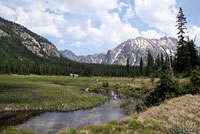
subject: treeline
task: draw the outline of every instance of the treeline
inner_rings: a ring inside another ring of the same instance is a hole
[[[62,57],[60,58],[52,58],[46,59],[35,56],[31,56],[33,57],[29,59],[24,59],[17,56],[14,56],[4,55],[4,53],[0,53],[0,73],[3,74],[16,74],[27,75],[31,74],[44,75],[68,75],[71,73],[77,74],[81,76],[103,76],[126,77],[135,77],[139,76],[158,77],[161,71],[161,69],[164,64],[168,64],[165,55],[161,54],[154,58],[153,57],[150,51],[148,51],[147,64],[148,65],[144,65],[142,57],[141,58],[140,65],[138,66],[130,66],[129,63],[129,59],[127,59],[127,66],[117,65],[95,64],[78,63]],[[200,65],[200,59],[197,54],[196,50],[194,49],[195,50],[195,54],[190,53],[189,55],[195,55],[195,58],[188,56],[190,60],[191,64],[187,65],[188,66],[183,65],[180,67],[185,67],[185,69],[181,72],[178,65],[177,66],[178,61],[175,58],[171,57],[172,65],[174,69],[175,67],[175,74],[187,72],[192,72],[190,71],[196,67],[194,66]],[[187,42],[190,46],[193,42]]]
[[[185,41],[183,46],[180,46],[183,48],[179,48],[178,51],[178,52],[175,57],[173,57],[169,55],[170,61],[172,65],[173,70],[175,75],[178,74],[186,75],[187,76],[198,66],[200,66],[200,54],[199,56],[197,49],[196,51],[195,45],[193,40],[189,40],[191,41]],[[139,70],[139,75],[144,76],[155,77],[159,77],[159,75],[161,71],[163,65],[168,64],[169,64],[169,61],[167,59],[167,54],[159,54],[155,59],[152,55],[150,51],[148,51],[147,64],[146,66],[145,64],[144,66],[142,57],[141,56]],[[181,52],[179,52],[179,49],[181,49]],[[147,67],[144,67],[145,66]]]
[[[81,63],[75,62],[66,58],[62,57],[61,58],[49,57],[46,54],[43,58],[37,56],[25,48],[25,46],[21,43],[21,39],[17,38],[7,38],[1,37],[0,42],[0,74],[16,74],[27,75],[31,74],[44,75],[68,75],[71,73],[77,74],[80,76],[106,76],[125,77],[129,76],[131,77],[135,76],[139,76],[139,67],[133,67],[131,65],[127,72],[127,70],[126,66],[115,65],[97,64],[91,64]],[[36,37],[38,36],[33,36]]]
[[[16,59],[10,58],[12,59],[5,58],[3,60],[1,55],[0,60],[0,73],[3,74],[16,74],[27,75],[31,74],[44,75],[68,75],[71,73],[77,74],[81,76],[107,76],[124,77],[131,76],[131,77],[135,76],[139,76],[139,67],[130,67],[130,73],[132,74],[128,74],[127,69],[125,66],[115,65],[95,64],[93,64],[77,63],[64,58],[60,59],[56,58],[54,59],[58,61],[51,61],[43,59],[43,60],[30,61],[22,59]]]
[[[131,76],[131,77],[135,76],[139,76],[139,67],[131,67],[130,65],[130,70],[128,73],[126,66],[117,65],[95,64],[78,63],[63,57],[59,58],[52,57],[46,58],[42,58],[35,55],[30,52],[25,48],[24,47],[18,48],[18,45],[14,44],[14,45],[9,43],[8,41],[2,40],[1,39],[0,46],[1,44],[0,51],[0,74],[16,74],[27,75],[31,74],[44,75],[68,75],[71,73],[77,74],[80,76],[107,76],[124,77]]]

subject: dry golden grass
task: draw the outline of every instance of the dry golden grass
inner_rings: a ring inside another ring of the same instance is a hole
[[[142,123],[143,124],[145,124],[145,122],[155,122],[158,124],[160,124],[160,127],[164,130],[169,130],[173,128],[182,129],[192,129],[199,130],[200,132],[200,96],[198,95],[192,96],[194,95],[186,95],[184,96],[165,101],[164,103],[159,106],[152,107],[147,110],[147,111],[140,113],[136,115],[131,115],[133,116],[126,118],[128,119],[133,118]],[[196,132],[194,132],[194,134],[198,133]],[[145,125],[149,125],[148,123]]]
[[[119,81],[131,82],[133,78],[127,77],[100,77],[98,78],[99,77],[95,78],[103,81],[114,81],[112,82],[116,81],[120,82]]]
[[[186,83],[190,81],[189,77],[185,78],[180,78],[178,79],[177,77],[178,82],[182,83]]]
[[[143,88],[144,87],[153,88],[155,83],[159,81],[158,77],[157,79],[156,77],[152,83],[152,79],[150,78],[135,78],[137,79],[133,79],[133,80],[129,85],[134,88]]]

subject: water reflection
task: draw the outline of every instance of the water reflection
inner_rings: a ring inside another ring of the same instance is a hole
[[[41,114],[26,121],[19,125],[15,126],[16,129],[25,130],[30,130],[45,134],[45,133],[52,134],[50,133],[55,133],[60,130],[66,128],[77,128],[88,125],[97,124],[104,124],[111,120],[120,120],[130,114],[134,112],[135,103],[130,103],[132,104],[127,107],[119,108],[122,102],[126,97],[121,94],[117,94],[114,92],[108,92],[110,93],[105,93],[100,95],[109,96],[111,99],[109,101],[102,105],[101,106],[92,108],[93,109],[82,110],[71,112],[64,113],[60,112],[46,112]]]
[[[41,113],[45,113],[43,112],[30,112],[24,111],[26,112],[0,112],[0,128],[3,127],[8,126],[12,126],[20,124],[25,122],[31,118],[32,118],[41,114]]]

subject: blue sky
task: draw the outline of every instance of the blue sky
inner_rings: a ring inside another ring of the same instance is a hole
[[[104,52],[115,47],[121,43],[129,39],[133,39],[140,36],[150,38],[158,39],[163,36],[176,37],[177,31],[175,27],[177,13],[180,6],[183,8],[187,20],[188,34],[191,40],[196,36],[196,44],[200,46],[200,18],[198,14],[200,13],[200,7],[199,9],[200,1],[198,0],[8,0],[0,0],[0,16],[4,18],[18,23],[24,26],[38,34],[45,37],[54,44],[59,50],[70,49],[78,55],[85,55]]]

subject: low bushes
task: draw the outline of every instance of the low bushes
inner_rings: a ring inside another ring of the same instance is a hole
[[[176,81],[169,75],[168,70],[167,68],[163,69],[160,79],[160,80],[157,85],[155,89],[147,95],[144,102],[146,106],[155,105],[159,104],[165,100],[166,99],[168,99],[180,96],[187,94],[196,94],[200,93],[200,67],[197,67],[196,69],[192,71],[192,73],[191,77],[190,82],[183,85],[181,85]]]

